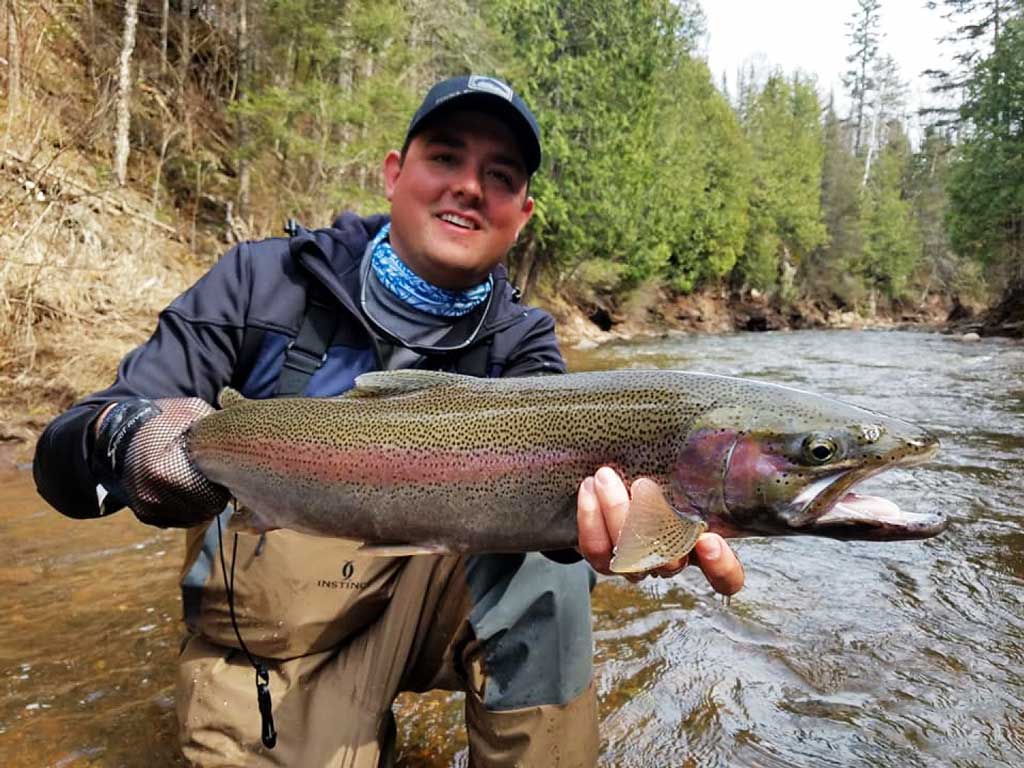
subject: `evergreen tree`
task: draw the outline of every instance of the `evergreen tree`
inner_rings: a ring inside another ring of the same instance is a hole
[[[887,140],[880,150],[874,172],[864,190],[861,216],[864,239],[860,268],[873,300],[876,290],[880,290],[891,299],[901,297],[916,266],[921,251],[920,234],[913,218],[913,206],[904,193],[904,183],[911,156],[909,142],[899,122],[893,120],[887,127]]]
[[[824,145],[821,190],[821,205],[827,240],[812,252],[801,266],[799,278],[807,294],[828,299],[835,295],[841,302],[850,305],[856,304],[861,297],[864,286],[852,266],[859,261],[863,245],[861,214],[862,163],[853,153],[853,129],[850,124],[838,118],[831,99],[824,118],[823,139]]]
[[[929,0],[927,7],[934,10],[940,9],[945,17],[955,23],[955,30],[941,41],[950,49],[953,66],[948,69],[931,69],[924,72],[934,80],[933,91],[944,102],[923,110],[936,125],[963,126],[963,117],[958,106],[949,103],[950,97],[955,102],[962,101],[972,86],[978,63],[987,57],[998,41],[1007,20],[1019,15],[1024,7],[1024,0]]]
[[[679,9],[667,0],[604,0],[599,6],[580,0],[497,2],[491,8],[493,23],[511,42],[516,67],[514,81],[538,114],[545,142],[545,172],[538,176],[532,190],[538,204],[532,225],[514,259],[518,284],[527,286],[536,268],[549,263],[561,274],[568,275],[584,260],[597,259],[623,265],[622,275],[636,281],[661,272],[667,263],[672,241],[652,216],[663,178],[655,161],[653,147],[658,128],[659,85],[666,68],[686,54],[688,25]]]
[[[949,189],[951,201],[950,231],[955,250],[1002,272],[1000,276],[1016,283],[1024,282],[1024,17],[1008,19],[991,55],[975,64],[968,86],[968,98],[961,108],[961,118],[971,130],[961,143],[952,169]]]
[[[947,130],[931,127],[926,129],[920,148],[913,156],[908,189],[921,239],[922,248],[919,266],[919,282],[924,295],[933,290],[959,294],[970,287],[963,284],[963,265],[953,251],[946,225],[949,208],[949,200],[946,190],[953,147]]]
[[[742,251],[749,225],[748,210],[751,181],[751,154],[734,113],[723,96],[714,87],[705,62],[684,57],[665,76],[659,119],[659,132],[654,147],[659,179],[658,196],[650,215],[667,234],[671,254],[665,272],[674,288],[687,293],[700,284],[717,280],[729,274]]]
[[[843,76],[843,83],[850,93],[852,104],[851,121],[854,127],[854,153],[860,155],[862,150],[869,119],[868,112],[872,97],[877,88],[874,73],[881,35],[879,29],[881,0],[857,0],[857,8],[848,24],[849,31],[848,36],[853,47],[847,59],[851,67]]]
[[[802,259],[825,241],[826,231],[822,219],[820,190],[824,150],[818,98],[812,83],[797,76],[790,81],[777,72],[770,77],[755,98],[748,122],[744,127],[753,152],[753,181],[750,206],[750,228],[745,249],[735,272],[736,281],[745,286],[766,290],[777,286],[779,274],[799,267]]]

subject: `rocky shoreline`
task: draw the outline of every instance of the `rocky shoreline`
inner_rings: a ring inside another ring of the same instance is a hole
[[[931,296],[919,307],[890,306],[868,317],[847,309],[827,306],[819,302],[797,302],[783,306],[756,294],[737,297],[721,293],[704,293],[670,298],[661,297],[636,311],[609,308],[608,303],[578,304],[540,299],[538,303],[554,315],[560,343],[567,348],[583,349],[594,348],[608,342],[659,336],[669,333],[695,334],[820,329],[878,329],[913,328],[972,335],[979,338],[983,328],[968,327],[960,328],[950,324],[952,313],[960,304],[939,296]]]

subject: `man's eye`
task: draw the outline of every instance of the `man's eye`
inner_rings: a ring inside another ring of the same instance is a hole
[[[446,153],[439,153],[434,155],[433,160],[439,164],[451,166],[458,160],[454,154],[445,152]]]
[[[489,175],[510,189],[515,188],[515,181],[510,173],[496,169],[492,169],[489,173]]]

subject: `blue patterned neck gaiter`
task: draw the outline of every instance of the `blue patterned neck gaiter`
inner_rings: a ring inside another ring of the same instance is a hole
[[[470,312],[486,300],[492,289],[492,277],[478,285],[462,291],[450,291],[433,285],[416,275],[396,254],[389,241],[390,222],[381,229],[372,242],[371,264],[377,278],[385,288],[411,307],[436,316],[447,317],[460,317]]]

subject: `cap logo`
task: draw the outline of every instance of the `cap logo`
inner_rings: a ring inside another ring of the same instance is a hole
[[[469,79],[467,87],[471,90],[490,93],[501,97],[509,101],[512,101],[514,94],[513,90],[505,83],[495,78],[485,76],[471,75]]]

